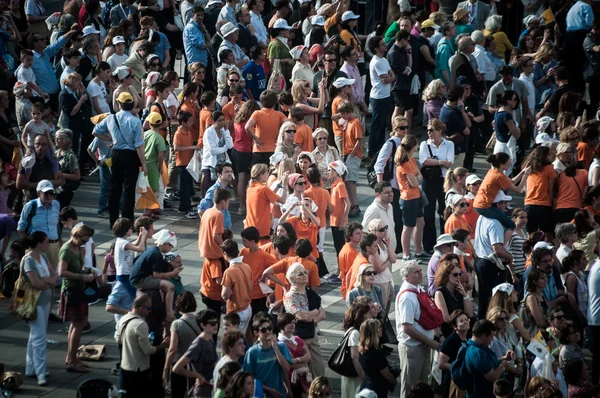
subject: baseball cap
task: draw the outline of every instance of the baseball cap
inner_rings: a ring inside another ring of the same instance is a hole
[[[555,247],[544,241],[540,241],[535,244],[533,249],[534,251],[541,248],[553,250],[552,249]]]
[[[546,142],[551,141],[551,137],[546,133],[539,133],[535,138],[535,143],[539,145],[540,145]]]
[[[123,92],[121,93],[120,93],[117,99],[118,102],[121,103],[130,103],[134,102],[132,95],[128,92]]]
[[[120,43],[124,43],[126,42],[123,36],[115,36],[112,41],[113,45],[116,45]]]
[[[152,112],[147,116],[146,120],[152,125],[158,125],[162,124],[163,121],[161,115],[157,112]]]
[[[423,29],[428,28],[432,28],[436,30],[440,28],[440,26],[436,24],[435,23],[432,19],[428,19],[424,21],[423,21],[421,25],[422,30]]]
[[[85,26],[82,31],[84,37],[90,34],[98,34],[102,33],[98,30],[92,25],[87,25],[89,26]]]
[[[44,192],[54,191],[54,188],[52,184],[49,180],[41,180],[38,184],[36,190],[37,192],[41,192],[46,193]]]
[[[285,19],[279,18],[281,19],[277,19],[273,25],[272,29],[282,29],[291,30],[292,28],[287,22]]]
[[[345,87],[343,86],[353,85],[355,81],[355,79],[343,78],[344,77],[336,79],[333,83],[333,86],[339,89],[340,88]]]
[[[504,191],[500,190],[496,196],[493,201],[493,203],[496,203],[504,201],[511,201],[512,199],[512,197],[505,194]]]
[[[471,185],[477,182],[481,182],[482,181],[478,176],[474,174],[469,174],[466,179],[466,183],[467,185]]]
[[[322,26],[326,25],[325,24],[325,20],[323,16],[321,15],[316,15],[311,18],[311,25]]]
[[[131,69],[125,66],[119,66],[113,73],[114,76],[118,76],[117,77],[119,81],[132,74],[132,73]]]
[[[360,18],[360,16],[355,14],[353,11],[347,11],[343,13],[342,18],[342,22],[350,20],[355,20]]]
[[[302,45],[298,45],[298,46],[293,47],[289,52],[293,59],[296,60],[300,59],[301,56],[303,51],[306,47]]]

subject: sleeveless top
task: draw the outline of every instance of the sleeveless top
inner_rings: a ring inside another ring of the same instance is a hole
[[[568,276],[572,275],[576,278],[577,282],[576,295],[579,308],[583,314],[583,315],[587,317],[588,297],[588,288],[586,284],[579,275],[575,274],[576,273],[572,271],[570,271],[560,277],[562,278],[566,290],[566,281]]]
[[[374,281],[375,284],[382,284],[389,283],[392,279],[392,274],[389,265],[384,272],[376,275],[375,274]],[[388,260],[388,255],[387,248],[384,246],[383,250],[379,245],[378,247],[378,251],[380,259],[382,263]]]
[[[452,314],[453,311],[459,309],[464,311],[464,302],[463,297],[457,290],[453,294],[445,287],[447,286],[443,286],[436,289],[441,292],[445,302],[449,314]],[[442,334],[446,337],[450,335],[453,331],[452,326],[448,323],[444,322],[441,327]]]

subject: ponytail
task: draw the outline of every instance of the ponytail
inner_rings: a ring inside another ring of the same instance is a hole
[[[411,150],[417,146],[417,140],[415,136],[411,135],[406,135],[402,140],[400,145],[396,151],[394,159],[395,163],[399,165],[403,164],[409,161],[409,160],[412,155]]]
[[[29,249],[35,249],[37,246],[45,241],[47,237],[47,234],[41,231],[34,231],[26,237],[20,240],[22,246],[25,251]]]
[[[491,164],[494,168],[500,168],[501,165],[505,164],[510,160],[510,156],[507,154],[503,152],[499,152],[499,153],[489,155],[486,157],[486,161]]]

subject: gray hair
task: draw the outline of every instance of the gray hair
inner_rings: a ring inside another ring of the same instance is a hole
[[[423,101],[426,102],[437,97],[439,92],[444,84],[442,80],[440,79],[433,79],[425,89],[423,92]]]
[[[404,279],[416,268],[420,268],[420,267],[419,263],[415,260],[410,260],[408,261],[404,261],[404,263],[400,268],[400,274]]]
[[[72,143],[73,131],[69,129],[60,129],[55,133],[55,137],[58,137],[59,135],[65,138],[69,143],[70,144]]]
[[[77,22],[76,18],[70,14],[62,14],[60,18],[57,26],[59,31],[65,32],[69,31],[71,26]]]
[[[94,43],[98,42],[97,38],[92,36],[88,36],[84,38],[82,44],[82,48],[85,52],[86,51],[92,47]]]
[[[493,32],[497,31],[501,29],[502,21],[502,16],[500,15],[490,15],[486,20],[484,26],[485,24],[485,29],[493,33]]]
[[[468,33],[464,33],[459,35],[456,37],[456,42],[458,45],[458,50],[460,51],[464,51],[468,48],[471,43],[471,39],[469,34]]]
[[[481,44],[484,40],[484,36],[481,30],[475,30],[470,36],[472,40],[473,40],[475,44]]]
[[[555,229],[555,233],[556,237],[560,240],[561,243],[567,243],[569,240],[569,235],[577,233],[575,224],[567,223],[562,223],[557,225]]]

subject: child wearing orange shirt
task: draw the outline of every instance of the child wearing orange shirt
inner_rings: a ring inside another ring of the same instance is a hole
[[[246,203],[247,215],[244,221],[244,227],[254,226],[258,229],[261,239],[269,239],[271,228],[271,204],[277,202],[285,204],[287,197],[287,190],[283,190],[281,198],[265,185],[269,177],[267,164],[255,164],[251,170],[251,182],[246,194]],[[286,185],[288,177],[286,173],[282,179],[283,184],[280,188]]]
[[[330,202],[328,208],[330,215],[330,223],[335,249],[338,256],[344,244],[344,229],[348,221],[348,216],[351,205],[346,187],[341,177],[347,172],[347,168],[342,161],[338,160],[330,163],[328,167],[329,171],[329,179],[331,182],[331,193]]]
[[[239,83],[235,83],[230,86],[230,90],[229,94],[230,100],[222,109],[222,111],[228,123],[230,123],[228,130],[233,131],[233,120],[237,110],[246,102],[242,101],[243,87]]]
[[[178,119],[180,126],[174,136],[174,146],[176,165],[178,170],[180,186],[179,190],[180,196],[179,212],[184,213],[186,218],[193,219],[199,218],[197,213],[191,209],[191,197],[194,193],[193,180],[190,174],[187,170],[187,166],[192,159],[196,155],[194,151],[199,148],[193,144],[193,138],[191,133],[191,129],[193,125],[193,121],[191,113],[181,110],[178,114]]]
[[[184,85],[182,92],[182,101],[180,106],[179,111],[183,110],[191,113],[194,121],[191,131],[194,142],[198,142],[199,132],[198,134],[199,122],[199,115],[200,107],[197,100],[200,88],[197,84],[192,82],[189,82]]]
[[[261,249],[258,245],[260,237],[257,227],[248,227],[241,231],[241,239],[244,246],[239,255],[243,256],[244,262],[250,266],[252,270],[252,284],[251,301],[252,313],[255,314],[259,312],[268,310],[266,303],[266,294],[262,292],[259,284],[263,271],[277,262],[277,259],[272,255]]]
[[[352,290],[355,286],[356,278],[357,280],[358,271],[361,265],[370,263],[369,258],[370,255],[378,255],[377,243],[377,238],[375,234],[369,233],[365,233],[361,238],[359,245],[359,253],[355,258],[346,276],[346,286],[348,290]]]
[[[318,239],[317,248],[319,256],[318,257],[319,275],[322,277],[328,274],[327,267],[325,263],[323,254],[324,250],[324,245],[326,226],[326,213],[331,197],[328,191],[320,186],[321,176],[317,167],[309,167],[306,173],[306,177],[310,184],[310,187],[304,193],[305,197],[312,199],[315,204],[318,208],[315,215],[321,222],[318,234]],[[334,274],[327,280],[330,282],[340,283],[342,281],[334,280],[335,275]]]
[[[356,189],[356,185],[359,179],[359,171],[363,153],[362,145],[363,139],[363,129],[362,124],[356,116],[354,112],[354,107],[351,102],[346,100],[341,102],[338,111],[342,117],[347,121],[343,134],[343,159],[348,171],[345,181],[349,196],[352,206],[349,213],[350,218],[356,217],[361,213],[358,204]]]
[[[303,238],[309,240],[313,249],[311,253],[316,259],[320,256],[317,247],[318,234],[321,223],[319,218],[314,215],[312,209],[313,203],[312,199],[306,197],[301,200],[299,200],[287,209],[283,214],[279,220],[279,224],[283,224],[286,220],[291,224],[295,231],[298,238]],[[290,216],[290,213],[294,212],[296,208],[300,208],[300,217],[294,216]]]
[[[237,243],[231,239],[227,239],[221,247],[225,260],[229,265],[227,269],[223,272],[221,297],[226,301],[226,307],[227,313],[235,312],[240,318],[240,323],[238,329],[245,334],[252,316],[251,300],[252,284],[252,271],[249,265],[243,262],[243,258],[240,254]]]
[[[363,226],[357,222],[352,222],[348,224],[344,230],[344,237],[346,242],[338,256],[339,277],[342,281],[341,290],[342,297],[346,299],[347,288],[346,281],[348,273],[349,272],[354,261],[359,254],[359,244],[363,234]]]
[[[269,158],[275,151],[280,127],[286,120],[286,116],[282,113],[273,109],[278,101],[277,95],[270,90],[266,90],[261,93],[260,102],[264,108],[254,112],[246,124],[246,131],[252,138],[254,142],[253,149],[252,166],[260,163],[269,164]],[[256,127],[254,132],[253,127]]]
[[[336,146],[339,152],[343,154],[343,133],[345,121],[339,111],[339,106],[342,102],[351,98],[352,94],[352,86],[354,83],[354,79],[343,78],[339,78],[334,81],[330,90],[332,96],[334,96],[331,107],[332,117],[332,127]]]
[[[468,205],[466,201],[465,196],[454,194],[450,199],[450,203],[451,207],[446,210],[451,209],[452,213],[447,217],[444,226],[444,233],[450,234],[457,229],[464,229],[470,232],[471,228],[467,222],[464,218]]]
[[[290,119],[296,124],[296,134],[294,138],[294,142],[300,146],[302,151],[312,152],[314,148],[314,141],[312,135],[313,129],[312,131],[311,127],[304,122],[305,112],[302,108],[295,106],[290,109],[289,115]]]
[[[203,136],[206,129],[213,124],[212,113],[215,109],[216,103],[216,96],[212,91],[207,91],[202,94],[200,102],[203,107],[199,114],[198,142],[199,148],[203,148],[202,147]]]

